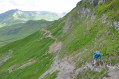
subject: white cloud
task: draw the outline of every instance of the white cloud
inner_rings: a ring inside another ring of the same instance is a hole
[[[73,8],[76,6],[77,2],[81,1],[79,0],[0,0],[0,13],[4,12],[11,9],[16,9],[16,8],[21,10],[28,11],[49,11],[61,13],[64,12],[68,12]]]

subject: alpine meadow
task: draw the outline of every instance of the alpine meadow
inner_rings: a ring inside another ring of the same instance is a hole
[[[15,23],[10,25],[1,27],[3,25],[0,25],[0,75],[0,79],[119,79],[119,0],[82,0],[77,3],[77,5],[71,11],[64,16],[57,19],[53,19],[53,21],[44,20],[38,19],[40,20],[29,19],[28,21]],[[95,55],[93,54],[100,51],[100,52],[101,57],[97,59],[92,57]],[[97,63],[95,67],[91,64],[94,63],[95,59]],[[102,56],[102,61],[101,59]]]

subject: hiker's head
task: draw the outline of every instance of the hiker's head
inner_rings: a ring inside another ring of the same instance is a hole
[[[99,55],[100,55],[100,52],[99,51],[95,52]]]
[[[98,53],[98,51],[95,52]]]

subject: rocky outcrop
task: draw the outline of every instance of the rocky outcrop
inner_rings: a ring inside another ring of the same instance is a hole
[[[77,6],[79,6],[83,3],[90,3],[92,5],[97,6],[99,4],[105,4],[107,0],[83,0],[79,2],[78,1]]]
[[[70,17],[69,15],[65,21],[64,32],[65,33],[67,33],[69,30],[73,23],[74,21],[75,23],[75,18],[74,17],[70,15]]]
[[[81,1],[77,3],[77,6],[80,6],[82,3],[82,1]]]
[[[108,75],[102,79],[119,79],[119,63],[114,66],[107,66],[108,70]]]
[[[89,3],[95,6],[98,5],[99,0],[81,0],[84,2]]]
[[[119,22],[115,21],[114,24],[114,28],[118,30],[119,30]]]
[[[83,18],[87,16],[91,16],[91,12],[90,8],[82,8],[78,10],[77,11],[77,12],[80,18]]]
[[[105,4],[106,2],[106,0],[99,0],[98,4]]]
[[[6,54],[2,54],[4,55],[0,54],[1,55],[0,62],[0,66],[12,57],[10,56],[12,55],[14,51],[12,50],[8,50],[8,53]]]
[[[94,6],[98,5],[99,0],[93,0],[93,4]]]

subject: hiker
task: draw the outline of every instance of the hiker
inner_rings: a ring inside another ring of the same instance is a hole
[[[95,51],[97,52],[94,52],[93,58],[94,60],[92,65],[95,66],[97,65],[98,57],[99,59],[99,56],[102,61],[101,53],[99,51]]]

